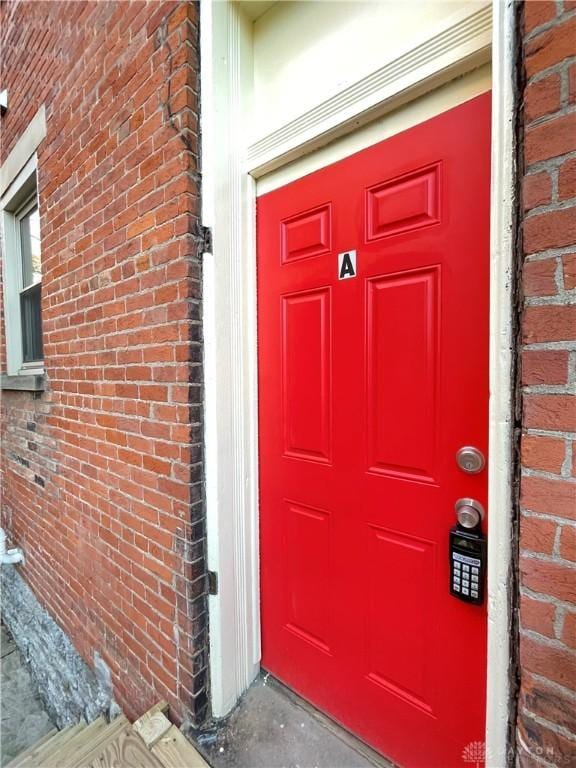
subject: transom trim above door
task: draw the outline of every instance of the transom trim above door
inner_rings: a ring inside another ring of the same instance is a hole
[[[405,52],[385,63],[377,70],[269,134],[256,140],[247,146],[245,169],[257,178],[290,161],[301,154],[301,146],[306,145],[308,150],[315,149],[395,108],[408,101],[490,61],[492,25],[492,9],[488,2],[472,12],[468,9],[458,10],[440,23],[427,37],[416,44],[412,41]]]

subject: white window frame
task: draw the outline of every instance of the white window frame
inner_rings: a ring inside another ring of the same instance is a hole
[[[23,365],[22,333],[20,311],[20,291],[16,289],[21,283],[20,242],[14,214],[21,208],[27,196],[26,192],[32,177],[36,176],[36,190],[38,190],[37,177],[38,168],[37,151],[47,133],[46,112],[45,106],[41,105],[24,130],[0,167],[0,248],[2,252],[3,266],[2,280],[4,296],[4,328],[6,348],[6,374],[10,377],[27,376],[44,373],[43,363],[37,361]]]
[[[44,374],[43,360],[23,362],[23,347],[20,294],[23,288],[20,223],[21,218],[34,206],[39,206],[37,187],[37,157],[35,153],[17,175],[0,201],[0,214],[2,229],[4,322],[7,374],[11,376]]]

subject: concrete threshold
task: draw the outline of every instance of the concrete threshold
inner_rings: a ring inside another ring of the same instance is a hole
[[[369,747],[266,673],[262,672],[230,715],[211,729],[196,735],[197,744],[210,764],[214,768],[394,768],[391,764]]]

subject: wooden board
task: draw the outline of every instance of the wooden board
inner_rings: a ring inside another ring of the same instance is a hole
[[[40,755],[41,759],[35,761],[34,766],[41,766],[41,768],[60,768],[67,767],[70,756],[74,756],[78,750],[80,745],[87,743],[98,737],[107,727],[107,723],[104,717],[99,717],[94,721],[73,734],[71,738],[62,743],[57,744],[55,749],[52,750],[49,755]]]
[[[109,724],[105,723],[102,729],[87,738],[82,734],[80,738],[70,745],[70,750],[58,753],[61,760],[54,768],[62,768],[63,765],[67,768],[76,768],[83,767],[90,764],[100,753],[107,744],[119,737],[122,732],[130,729],[130,725],[125,716],[120,716]]]
[[[140,737],[128,728],[113,740],[106,743],[90,761],[82,761],[82,768],[164,768],[161,762],[149,751]]]
[[[33,751],[31,751],[27,757],[17,763],[18,768],[32,768],[38,765],[44,766],[48,764],[53,755],[69,742],[86,729],[86,725],[83,721],[77,725],[66,728],[58,733],[49,740],[36,745]]]
[[[176,726],[172,725],[168,732],[162,737],[152,749],[152,754],[156,756],[161,762],[163,768],[209,768],[208,764],[179,730]]]
[[[83,722],[59,732],[53,731],[16,758],[7,768],[208,768],[208,764],[164,714],[167,709],[166,702],[160,702],[132,725],[123,715],[109,724],[102,716],[88,726]]]
[[[158,742],[161,737],[165,735],[172,725],[166,716],[160,711],[151,710],[146,713],[133,724],[133,730],[138,734],[145,744],[149,750]]]

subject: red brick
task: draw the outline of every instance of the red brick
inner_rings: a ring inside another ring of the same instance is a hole
[[[524,424],[527,429],[541,429],[563,431],[576,431],[576,397],[569,395],[527,394],[524,399]]]
[[[568,646],[572,648],[576,648],[576,612],[570,612],[565,615],[562,634],[562,641]]]
[[[523,712],[519,712],[518,725],[522,744],[528,747],[532,754],[537,756],[538,761],[545,759],[544,765],[567,766],[576,764],[576,742],[567,738],[556,730],[554,725],[549,726],[545,723],[535,721]]]
[[[531,83],[526,87],[524,95],[524,102],[525,120],[529,122],[548,114],[558,111],[560,108],[560,98],[561,94],[560,89],[561,83],[559,74],[555,73]]]
[[[576,612],[569,610],[561,624],[565,608],[556,609],[553,601],[576,605],[576,562],[575,558],[576,482],[559,475],[564,466],[570,436],[523,434],[521,446],[522,468],[558,476],[524,475],[520,478],[520,504],[524,512],[520,518],[520,588],[543,597],[522,595],[519,609],[521,630],[542,635],[542,640],[522,634],[520,654],[520,698],[517,722],[519,747],[516,758],[520,768],[570,764],[576,760],[576,711],[572,695],[563,695],[561,686],[576,693]],[[523,210],[530,213],[521,218],[523,252],[531,254],[558,248],[572,248],[576,240],[576,207],[568,205],[576,196],[576,161],[562,156],[576,151],[576,113],[562,110],[560,81],[565,76],[559,65],[575,53],[576,15],[566,16],[576,8],[576,0],[560,3],[523,2],[524,30],[531,37],[522,43],[527,80],[523,97],[524,149]],[[521,320],[522,343],[530,344],[573,342],[576,338],[576,309],[561,298],[558,305],[526,305]],[[571,394],[524,393],[521,429],[566,433],[576,430],[576,398]],[[543,260],[524,262],[521,288],[526,297],[556,296],[556,276],[565,292],[576,288],[576,254],[571,253]],[[521,377],[523,386],[568,384],[570,353],[565,349],[543,348],[522,351]],[[552,201],[551,165],[526,175],[535,164],[552,161],[558,169],[558,204]],[[568,103],[576,102],[576,64],[568,66]],[[576,456],[573,450],[571,472],[576,478]],[[557,725],[575,737],[571,739],[557,731]],[[542,205],[550,208],[547,212],[537,211]]]
[[[567,688],[576,689],[576,658],[572,652],[547,645],[530,638],[523,636],[520,642],[520,655],[521,665],[524,670],[538,675]]]
[[[557,526],[555,522],[533,516],[523,516],[520,523],[520,547],[521,551],[535,552],[552,555]]]
[[[155,223],[154,213],[152,212],[140,217],[134,222],[128,226],[127,235],[130,239],[153,227]]]
[[[524,343],[530,344],[539,342],[560,341],[573,341],[576,337],[576,306],[555,306],[532,306],[525,309],[522,320],[523,336]]]
[[[568,199],[576,196],[576,158],[571,158],[563,163],[560,167],[559,171],[558,192],[559,199],[562,200]]]
[[[522,676],[522,687],[521,708],[536,715],[549,722],[576,733],[576,709],[573,705],[573,700],[570,696],[543,680],[539,680],[527,673]]]
[[[150,456],[143,456],[143,464],[144,468],[148,470],[157,474],[164,475],[170,475],[171,471],[171,466],[169,462],[163,461]]]
[[[168,387],[161,385],[140,385],[138,388],[138,394],[141,399],[165,402],[168,398]]]
[[[576,562],[576,527],[567,525],[562,527],[560,542],[560,556],[564,559]]]
[[[565,480],[558,480],[540,477],[526,476],[521,479],[520,490],[520,502],[523,508],[532,511],[569,519],[576,520],[576,482]]]
[[[169,701],[175,721],[201,722],[192,693],[205,690],[207,673],[191,660],[206,653],[206,635],[191,630],[202,596],[194,605],[171,589],[190,566],[173,546],[175,531],[190,536],[190,547],[197,548],[204,533],[202,523],[186,526],[191,504],[198,508],[202,430],[191,431],[189,413],[199,414],[201,395],[195,364],[199,357],[182,353],[191,340],[201,341],[187,299],[197,295],[201,266],[189,233],[198,230],[199,188],[189,169],[199,167],[168,123],[161,102],[168,87],[165,46],[158,46],[157,27],[166,22],[174,52],[173,94],[198,82],[198,28],[191,3],[126,1],[120,3],[17,3],[8,11],[0,2],[0,49],[2,53],[2,85],[10,94],[10,108],[1,119],[0,165],[42,103],[46,105],[47,135],[38,149],[42,234],[45,361],[51,389],[37,398],[26,392],[1,392],[3,462],[0,471],[2,501],[12,509],[15,540],[28,542],[24,578],[90,664],[97,650],[111,669],[115,696],[125,712],[135,717],[161,698]],[[163,307],[155,306],[154,290],[177,284]],[[31,461],[29,475],[14,465],[8,450]],[[182,124],[198,130],[199,114],[182,113]],[[173,639],[175,631],[188,656],[178,655]],[[186,93],[184,102],[196,108],[197,96]],[[156,654],[154,671],[147,668],[150,653]],[[44,488],[33,481],[35,472],[45,480]],[[27,434],[26,421],[34,422],[36,430]],[[184,434],[187,442],[180,444],[171,438]],[[175,419],[175,424],[162,424],[161,418]],[[0,362],[5,357],[0,334]]]
[[[526,211],[550,202],[552,193],[552,183],[549,173],[544,171],[526,176],[523,181],[522,190],[523,206]]]
[[[564,350],[523,350],[521,363],[522,383],[528,385],[548,384],[552,385],[563,384],[567,382],[569,353]]]
[[[558,63],[574,55],[574,41],[576,37],[576,18],[572,17],[559,24],[550,30],[544,31],[532,38],[526,45],[526,60],[525,64],[528,77],[532,77],[533,75]]]
[[[564,281],[564,287],[568,290],[573,290],[576,286],[576,253],[571,253],[562,257]]]
[[[525,296],[540,296],[553,295],[557,293],[557,288],[555,280],[555,275],[557,264],[556,259],[550,259],[528,262],[524,263],[523,278],[523,285]]]
[[[555,607],[552,603],[533,599],[522,595],[520,605],[520,620],[522,629],[528,629],[551,638],[555,637],[554,633]]]
[[[537,27],[555,18],[556,14],[556,3],[552,0],[528,0],[524,5],[523,9],[524,29],[525,33],[528,34]]]
[[[540,436],[524,435],[521,442],[521,456],[522,464],[525,468],[550,472],[558,474],[560,471],[566,455],[566,445],[563,439]]]
[[[523,239],[525,254],[531,254],[548,249],[574,245],[576,241],[576,206],[535,215],[524,220],[523,231]],[[576,120],[573,127],[576,131]]]
[[[540,124],[527,128],[525,136],[525,159],[528,166],[573,151],[576,147],[576,113],[570,113],[566,115],[551,118]]]

